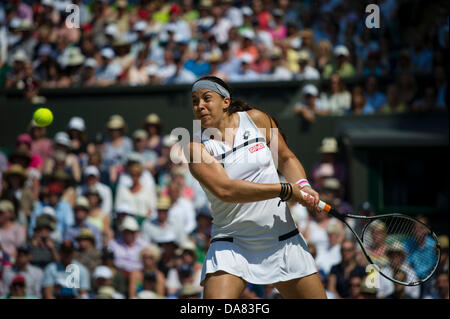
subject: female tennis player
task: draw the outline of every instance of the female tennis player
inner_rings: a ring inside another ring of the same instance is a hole
[[[239,298],[248,283],[259,284],[274,284],[284,298],[327,298],[312,256],[308,250],[305,240],[299,233],[286,204],[286,200],[293,200],[315,211],[319,200],[318,193],[307,184],[305,171],[300,162],[287,146],[282,134],[275,135],[270,128],[277,128],[276,122],[266,113],[252,108],[243,102],[233,100],[230,87],[218,77],[206,76],[194,82],[192,89],[193,110],[195,118],[201,121],[202,130],[185,149],[191,173],[201,184],[211,203],[213,223],[211,244],[203,265],[201,283],[204,287],[204,298]],[[278,169],[289,183],[281,183],[274,162],[273,156],[278,156]],[[278,153],[272,155],[269,145],[278,137]],[[309,199],[303,199],[299,189],[310,194]],[[211,135],[212,131],[215,135],[215,140]]]

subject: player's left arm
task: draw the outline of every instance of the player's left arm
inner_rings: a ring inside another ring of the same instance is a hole
[[[247,112],[258,128],[263,129],[262,132],[266,137],[267,144],[270,145],[273,156],[278,156],[278,170],[286,179],[289,183],[295,183],[301,179],[305,179],[307,178],[305,170],[299,159],[295,155],[289,148],[284,138],[273,119],[270,119],[268,114],[256,109],[252,109]],[[319,200],[319,195],[315,190],[307,186],[302,188],[303,191],[313,196],[313,207],[317,207]],[[276,138],[278,142],[274,142]],[[275,144],[277,146],[274,151]]]

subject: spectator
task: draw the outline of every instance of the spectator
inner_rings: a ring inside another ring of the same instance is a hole
[[[97,61],[93,58],[87,58],[84,63],[84,67],[81,71],[80,76],[82,85],[87,87],[96,86],[98,85],[98,81],[96,73],[97,71],[98,65]]]
[[[198,248],[199,256],[198,260],[202,261],[209,247],[211,234],[212,224],[212,218],[210,210],[208,207],[204,207],[199,209],[196,216],[197,226],[195,230],[190,235],[193,239],[196,247]]]
[[[128,84],[132,86],[146,85],[148,82],[148,78],[147,69],[148,65],[146,63],[146,52],[142,50],[137,53],[137,58],[134,64],[129,67],[127,76]]]
[[[103,211],[100,206],[101,202],[101,198],[100,194],[98,190],[95,186],[91,186],[93,187],[88,188],[84,195],[87,197],[89,204],[89,214],[87,218],[88,221],[99,229],[102,235],[102,246],[105,245],[114,237],[110,225],[110,216]]]
[[[116,183],[118,176],[123,169],[126,159],[125,154],[129,154],[132,149],[132,143],[131,139],[124,135],[126,127],[124,119],[119,115],[112,115],[109,120],[106,126],[111,139],[106,142],[103,157],[102,170],[109,171],[110,181],[112,183]]]
[[[154,244],[142,249],[140,253],[140,259],[143,265],[142,271],[136,271],[130,274],[130,285],[129,289],[130,293],[130,298],[141,295],[145,291],[151,291],[157,296],[165,296],[166,288],[166,279],[162,272],[158,269],[157,265],[160,259],[161,255],[160,249]]]
[[[195,212],[192,202],[185,198],[181,196],[181,188],[179,184],[173,181],[168,185],[169,196],[172,204],[168,212],[169,220],[180,222],[182,224],[186,234],[190,234],[196,227]]]
[[[26,285],[26,296],[40,299],[42,296],[41,289],[41,285],[43,277],[43,271],[39,268],[30,264],[31,258],[32,258],[31,251],[29,246],[25,244],[19,247],[17,257],[14,264],[11,268],[7,268],[5,273],[4,271],[2,280],[4,287],[2,295],[7,295],[9,292],[9,288],[19,274],[21,276],[25,279]]]
[[[72,143],[69,136],[66,132],[58,132],[54,138],[54,155],[46,161],[44,166],[43,173],[49,175],[59,169],[66,171],[77,183],[81,181],[81,170],[79,162],[77,156],[71,152]]]
[[[319,92],[316,86],[311,84],[307,84],[302,88],[302,92],[303,102],[296,103],[293,109],[293,113],[301,115],[302,119],[307,122],[311,123],[315,121],[315,115],[324,115],[328,114],[328,111],[318,98]]]
[[[295,74],[295,79],[300,80],[316,80],[320,79],[320,75],[317,69],[312,66],[312,62],[313,62],[309,54],[306,50],[301,50],[298,54],[298,60],[299,68],[298,73]]]
[[[438,272],[447,272],[448,274],[449,268],[449,240],[447,235],[442,235],[438,237],[441,248],[441,252],[440,261],[438,268]]]
[[[94,269],[101,264],[101,251],[96,248],[96,241],[93,233],[90,229],[86,228],[82,228],[79,234],[75,239],[78,244],[78,249],[75,253],[74,258],[86,267],[90,274],[94,273]]]
[[[340,255],[341,248],[341,244],[344,240],[342,228],[335,223],[327,225],[326,231],[328,236],[328,246],[326,250],[321,250],[315,259],[317,265],[319,269],[323,270],[326,275],[328,275],[331,269],[331,267],[341,262],[341,253]]]
[[[32,140],[30,135],[26,134],[21,134],[17,137],[16,142],[16,150],[19,151],[27,152],[31,156],[31,160],[29,164],[29,167],[36,169],[40,172],[42,170],[43,162],[39,155],[33,153],[31,147]]]
[[[350,293],[348,297],[346,298],[351,299],[362,299],[361,292],[361,290],[362,278],[358,276],[354,276],[350,278],[349,283],[350,289]]]
[[[362,88],[358,86],[357,86],[353,88],[352,95],[352,100],[351,113],[359,115],[366,115],[373,114],[375,111],[374,107],[369,103],[367,101],[365,96],[364,96]]]
[[[343,115],[348,113],[350,109],[351,105],[351,95],[343,82],[340,78],[338,74],[333,74],[330,78],[330,93],[322,93],[321,99],[329,111],[330,115]]]
[[[35,297],[29,296],[27,294],[27,288],[26,279],[21,275],[16,275],[13,279],[9,287],[9,294],[4,298],[0,298],[3,299],[35,299]]]
[[[386,255],[389,261],[389,264],[383,268],[383,273],[387,276],[391,276],[395,275],[399,271],[403,271],[406,275],[406,282],[413,282],[418,280],[418,279],[414,271],[407,263],[405,259],[406,255],[406,251],[404,245],[398,241],[393,241],[389,246],[387,250]],[[393,293],[395,289],[394,283],[390,281],[381,276],[379,278],[379,288],[377,292],[377,298],[385,298]],[[420,286],[410,286],[405,288],[405,292],[414,298],[420,298]]]
[[[115,53],[113,49],[109,47],[105,47],[100,52],[102,59],[101,65],[96,72],[97,81],[98,85],[103,86],[107,86],[111,85],[116,84],[118,77],[122,73],[123,69],[119,64],[114,61]]]
[[[13,201],[17,201],[18,207],[13,211],[17,212],[18,222],[22,224],[26,224],[26,221],[31,215],[34,202],[34,198],[33,193],[31,189],[25,185],[28,175],[21,165],[17,164],[12,164],[3,174],[3,182],[4,180],[3,188],[1,194],[1,198],[5,199],[9,199]]]
[[[70,242],[64,242],[59,251],[60,261],[51,263],[46,266],[44,272],[44,278],[42,283],[45,299],[62,299],[87,298],[90,286],[89,274],[87,268],[74,259],[74,245]],[[69,277],[70,272],[66,271],[69,265],[73,265],[78,268],[77,270],[79,274],[79,286],[73,284],[71,277]]]
[[[332,47],[331,43],[327,40],[323,40],[319,41],[317,45],[316,56],[316,66],[318,71],[322,74],[326,66],[330,64],[331,63],[332,55]]]
[[[370,233],[370,238],[372,239],[371,244],[368,250],[368,252],[371,258],[376,265],[385,265],[388,263],[387,254],[388,247],[386,244],[387,232],[386,225],[381,221],[373,221],[367,229]]]
[[[41,174],[38,169],[30,166],[32,162],[32,155],[29,150],[21,149],[16,149],[10,154],[9,159],[10,168],[16,173],[11,174],[16,177],[13,178],[11,177],[7,179],[10,189],[5,196],[10,196],[14,195],[17,200],[22,201],[19,190],[22,189],[25,194],[21,197],[25,197],[26,201],[37,198],[39,193],[39,186],[41,178]],[[30,201],[23,207],[30,209]],[[30,196],[29,191],[24,189],[28,189],[31,190],[32,198],[28,197]],[[17,177],[17,173],[22,176],[23,180]],[[8,174],[5,172],[6,176]],[[21,174],[20,169],[22,172]]]
[[[102,235],[100,230],[97,226],[92,224],[88,219],[89,209],[89,202],[87,198],[83,196],[81,196],[76,199],[74,206],[74,224],[67,228],[64,234],[64,240],[72,242],[76,244],[75,240],[80,234],[83,228],[87,228],[93,232],[94,236],[97,250],[102,248]]]
[[[135,213],[137,222],[141,224],[145,219],[149,217],[154,209],[155,205],[154,200],[154,194],[153,189],[146,185],[141,183],[140,179],[141,179],[143,171],[143,166],[139,163],[133,163],[128,166],[128,173],[132,181],[132,183],[129,187],[121,185],[118,187],[116,199],[116,205],[121,202],[125,202],[129,203],[133,212]]]
[[[51,140],[45,137],[46,132],[46,128],[39,126],[32,120],[29,126],[29,133],[32,139],[31,146],[31,152],[36,155],[40,157],[44,164],[47,160],[47,159],[53,155],[53,151],[52,144]]]
[[[179,293],[178,296],[179,299],[200,299],[202,294],[202,292],[199,288],[192,284],[186,283],[187,284],[183,284],[182,288],[181,288]]]
[[[434,294],[429,296],[425,296],[426,299],[449,299],[449,277],[448,272],[440,272],[436,277],[436,282],[435,284],[437,292]]]
[[[94,282],[93,288],[94,288],[91,292],[91,299],[125,299],[125,296],[116,290],[113,286],[113,273],[108,267],[103,265],[98,265],[95,269],[92,274]]]
[[[446,75],[444,67],[439,65],[435,67],[434,72],[434,78],[437,95],[436,106],[441,109],[444,109],[448,107],[448,86],[447,75]]]
[[[288,69],[282,55],[283,54],[281,48],[275,47],[271,49],[269,56],[271,61],[271,67],[269,70],[268,74],[265,74],[264,79],[272,81],[283,81],[292,80],[293,76],[292,72]]]
[[[148,133],[148,140],[147,147],[152,151],[156,152],[161,157],[162,140],[161,135],[162,128],[162,124],[160,119],[158,115],[153,113],[147,116],[143,125],[143,129]]]
[[[385,114],[394,114],[403,113],[408,111],[407,107],[400,99],[397,86],[394,84],[392,84],[388,86],[387,91],[387,100],[385,104],[380,108],[379,112]]]
[[[210,73],[210,67],[209,63],[205,60],[206,54],[205,56],[205,51],[206,49],[204,44],[200,42],[197,45],[196,51],[192,53],[190,57],[185,61],[184,66],[185,69],[193,73],[195,76],[197,78]]]
[[[56,182],[54,182],[48,185],[48,196],[49,200],[48,205],[54,209],[57,221],[56,224],[56,229],[59,233],[64,234],[67,228],[74,224],[74,216],[72,208],[69,203],[61,199],[63,191],[61,184]],[[43,202],[37,202],[31,216],[29,227],[29,235],[32,235],[36,222],[37,217],[43,213],[43,208],[48,204]]]
[[[147,241],[149,243],[157,243],[165,237],[165,233],[169,232],[177,234],[177,243],[181,243],[187,240],[187,235],[183,227],[182,220],[173,219],[169,219],[168,216],[169,209],[171,208],[171,202],[170,197],[166,196],[162,196],[158,198],[157,211],[157,215],[155,219],[151,220],[148,219],[143,222],[141,235],[143,240]]]
[[[366,89],[365,96],[367,103],[371,105],[374,108],[373,113],[377,113],[382,106],[385,105],[386,101],[386,96],[382,92],[377,89],[377,79],[375,76],[371,76],[367,78],[366,85]]]
[[[397,283],[394,283],[394,292],[390,295],[385,298],[388,299],[413,299],[413,297],[408,294],[405,286]],[[407,276],[405,272],[404,272],[400,270],[394,274],[394,279],[403,282],[405,282]]]
[[[174,61],[176,68],[175,72],[164,81],[165,84],[182,84],[191,83],[195,81],[197,77],[194,73],[188,70],[184,67],[184,62],[181,56],[181,55],[178,54],[174,56]]]
[[[414,223],[414,238],[409,240],[405,244],[405,248],[408,252],[408,257],[406,261],[412,268],[419,278],[424,279],[430,272],[429,267],[434,264],[434,262],[427,265],[419,261],[424,258],[431,261],[437,258],[433,248],[435,244],[435,242],[429,234],[429,230],[418,223]],[[424,224],[428,224],[428,220],[422,216],[417,216],[417,219]]]
[[[128,280],[131,272],[142,269],[142,265],[139,259],[139,254],[142,249],[148,245],[144,240],[136,236],[139,230],[139,226],[135,219],[130,216],[126,216],[122,222],[119,229],[121,233],[121,238],[109,241],[108,247],[114,254],[114,264],[123,274]]]
[[[177,255],[181,257],[177,269],[173,268],[169,270],[167,277],[167,293],[169,296],[175,294],[179,294],[180,291],[185,284],[190,284],[197,288],[200,292],[202,288],[200,287],[201,274],[201,270],[202,266],[197,260],[197,249],[195,245],[192,241],[188,240],[181,244],[180,248],[176,251]]]
[[[238,73],[230,74],[229,77],[229,81],[234,82],[259,81],[261,77],[261,76],[250,68],[251,64],[253,61],[253,59],[250,54],[244,53],[240,56],[241,65],[239,70]]]
[[[77,116],[73,116],[70,120],[67,127],[67,133],[71,141],[71,148],[70,146],[71,153],[75,154],[79,158],[79,162],[83,163],[85,161],[87,141],[86,140],[86,127],[84,119]]]
[[[364,278],[365,276],[365,270],[363,267],[356,265],[355,253],[355,245],[353,241],[345,240],[342,244],[341,249],[342,261],[336,265],[331,268],[330,273],[328,280],[328,290],[335,294],[339,298],[346,298],[350,296],[350,278],[357,276],[357,277]]]
[[[80,185],[77,189],[77,193],[79,196],[86,193],[88,189],[94,187],[98,191],[100,198],[100,209],[111,217],[112,217],[112,192],[110,188],[106,185],[100,182],[100,172],[98,168],[90,164],[84,171],[85,183]]]
[[[102,250],[102,265],[103,265],[109,268],[112,274],[112,282],[111,284],[114,289],[118,292],[125,296],[128,295],[128,291],[127,280],[123,274],[115,267],[114,262],[114,252],[106,248]]]
[[[58,254],[56,245],[54,241],[51,237],[51,232],[56,231],[56,223],[52,219],[39,217],[34,228],[34,232],[32,234],[30,245],[30,250],[32,257],[30,263],[35,266],[43,269],[51,262],[59,260],[59,256]]]
[[[330,63],[326,65],[321,76],[325,79],[329,79],[332,74],[336,73],[343,79],[350,78],[355,76],[355,70],[354,66],[350,63],[349,59],[350,53],[346,46],[342,45],[335,46],[334,52],[335,61],[334,63]]]

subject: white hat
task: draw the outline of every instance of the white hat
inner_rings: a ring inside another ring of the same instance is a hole
[[[346,46],[342,45],[337,45],[334,50],[334,55],[337,56],[343,55],[344,56],[349,56],[349,51]]]
[[[254,39],[255,35],[254,31],[246,29],[247,30],[242,31],[241,34],[242,37],[250,39]]]
[[[41,0],[41,4],[44,5],[51,6],[53,7],[54,5],[53,0]]]
[[[323,188],[333,190],[339,190],[341,186],[341,185],[338,179],[331,177],[330,177],[326,179],[323,184]]]
[[[141,21],[138,21],[134,24],[133,29],[133,30],[138,32],[141,31],[145,31],[147,27],[147,22],[143,20],[139,20]]]
[[[11,20],[9,24],[10,28],[16,29],[20,27],[22,24],[22,19],[15,17],[12,19]]]
[[[89,58],[85,60],[84,66],[94,68],[98,66],[97,61],[93,58]]]
[[[136,299],[161,299],[161,296],[157,295],[155,292],[148,290],[143,290],[136,295]]]
[[[56,216],[55,209],[50,206],[45,206],[42,210],[42,215],[47,215],[55,218]]]
[[[322,153],[334,153],[338,152],[337,140],[333,137],[327,137],[323,139],[322,142],[321,146],[319,150]]]
[[[101,55],[106,58],[109,59],[111,59],[115,57],[115,55],[114,50],[108,47],[101,49]]]
[[[139,230],[139,226],[135,218],[131,216],[126,216],[122,222],[120,226],[120,231],[129,230],[135,232]]]
[[[253,15],[253,11],[250,7],[246,6],[245,6],[241,8],[241,11],[244,16],[249,16]]]
[[[111,270],[106,266],[102,265],[96,267],[93,273],[93,278],[96,279],[98,278],[111,279],[113,275]]]
[[[162,232],[160,236],[156,238],[155,239],[156,242],[160,244],[162,243],[166,243],[177,242],[177,238],[176,234],[172,231],[168,230],[169,231]]]
[[[124,213],[128,215],[134,215],[134,213],[130,205],[126,202],[120,202],[116,207],[115,209],[116,213]]]
[[[150,64],[147,68],[147,74],[151,76],[154,75],[156,75],[158,72],[158,66],[155,64]]]
[[[71,141],[67,133],[65,132],[59,132],[55,134],[54,141],[58,144],[60,144],[69,147],[71,146]]]
[[[290,42],[290,46],[294,49],[297,50],[301,48],[302,42],[302,41],[301,37],[297,37],[293,38]]]
[[[132,152],[128,154],[127,158],[127,162],[136,162],[142,164],[143,162],[143,157],[140,153],[134,152]]]
[[[246,63],[249,64],[253,62],[253,56],[252,58],[251,54],[247,53],[243,53],[240,57],[240,59],[242,63]]]
[[[311,84],[306,84],[302,89],[302,95],[306,95],[309,94],[314,96],[318,96],[318,91],[317,87]]]
[[[87,167],[86,166],[85,173],[84,171],[85,175],[85,176],[89,176],[92,175],[98,177],[100,176],[100,173],[97,167],[92,165],[91,165]]]
[[[80,131],[84,131],[86,129],[85,124],[85,120],[80,117],[79,117],[76,116],[71,118],[68,124],[68,128],[69,130],[72,129]]]
[[[104,33],[111,36],[115,37],[119,34],[119,30],[116,24],[108,24],[105,29]]]
[[[18,50],[13,56],[13,61],[25,62],[28,61],[28,58],[24,50]]]

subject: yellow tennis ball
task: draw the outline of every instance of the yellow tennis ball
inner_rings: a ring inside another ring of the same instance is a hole
[[[34,113],[33,118],[37,125],[43,127],[47,126],[51,124],[53,120],[53,115],[51,111],[47,108],[38,108]]]

